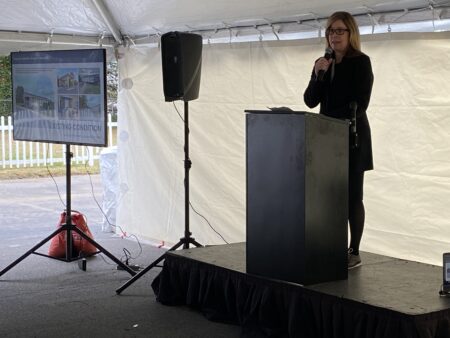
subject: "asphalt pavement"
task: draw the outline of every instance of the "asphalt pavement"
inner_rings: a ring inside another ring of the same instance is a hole
[[[56,229],[60,215],[66,209],[66,176],[55,177],[53,182],[52,177],[44,178],[20,179],[0,181],[0,237],[3,243],[7,241],[10,245],[17,246],[31,239],[41,239],[48,235]],[[102,207],[103,189],[100,175],[77,175],[71,177],[71,209],[79,211],[87,217],[89,229],[95,234],[101,235],[101,228],[103,221],[103,214],[95,200],[95,198]]]

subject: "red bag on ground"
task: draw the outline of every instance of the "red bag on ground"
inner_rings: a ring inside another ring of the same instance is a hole
[[[71,231],[72,239],[72,257],[78,257],[81,251],[86,257],[97,252],[97,248],[82,237],[75,231]],[[66,231],[62,231],[52,238],[51,241],[48,253],[48,255],[57,258],[66,258],[66,242],[67,233]],[[74,225],[85,234],[93,240],[93,236],[88,227],[85,219],[84,215],[77,211],[72,211],[71,222]],[[60,227],[66,223],[66,212],[62,212],[60,216],[58,227]]]

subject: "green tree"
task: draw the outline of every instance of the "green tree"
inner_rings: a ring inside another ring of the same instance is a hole
[[[117,103],[118,81],[118,65],[116,61],[111,61],[107,63],[107,111],[112,114],[113,121],[117,121]]]
[[[11,114],[12,106],[11,81],[11,75],[10,56],[0,56],[0,116],[7,116]]]
[[[117,62],[115,61],[111,61],[107,63],[107,87],[108,99],[115,100],[113,101],[117,100],[118,75],[118,69]]]

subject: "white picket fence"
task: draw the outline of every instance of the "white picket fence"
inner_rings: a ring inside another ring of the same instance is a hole
[[[41,143],[37,142],[17,141],[13,140],[13,126],[11,116],[6,119],[1,115],[0,122],[0,147],[1,151],[0,158],[0,168],[14,168],[53,165],[57,163],[65,163],[65,144]],[[87,162],[90,166],[94,165],[94,161],[98,160],[100,152],[103,148],[99,147],[74,145],[70,147],[73,154],[72,163],[78,164]],[[113,146],[115,142],[113,138],[113,129],[117,127],[117,122],[112,122],[111,114],[107,115],[108,146]]]

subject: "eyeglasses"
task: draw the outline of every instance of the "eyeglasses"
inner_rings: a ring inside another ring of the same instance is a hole
[[[351,30],[347,29],[339,28],[335,29],[329,28],[326,30],[327,35],[332,35],[334,34],[339,35],[343,35],[345,31],[349,32]]]

